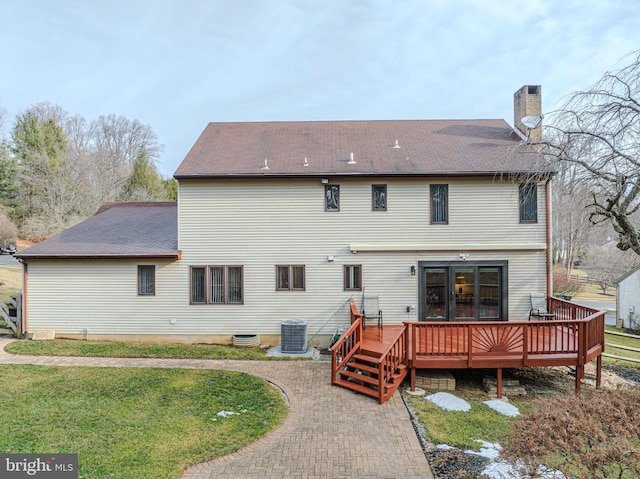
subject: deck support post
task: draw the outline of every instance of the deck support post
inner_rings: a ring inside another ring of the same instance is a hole
[[[410,387],[412,392],[416,391],[415,390],[416,378],[416,368],[414,367],[412,367],[410,371]]]
[[[497,382],[497,397],[498,399],[502,399],[502,368],[497,368],[496,372]]]
[[[601,354],[597,356],[596,365],[596,388],[600,389],[601,385],[601,378],[602,360],[602,356]]]
[[[581,393],[581,382],[584,376],[584,365],[578,365],[577,364],[575,373],[576,377],[575,381],[575,391],[576,395],[580,395]]]

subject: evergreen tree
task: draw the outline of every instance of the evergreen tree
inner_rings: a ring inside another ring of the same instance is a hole
[[[121,193],[118,199],[121,201],[157,201],[165,199],[165,189],[161,178],[155,166],[148,157],[145,149],[143,147],[138,153],[133,163],[133,168],[131,174],[124,183]]]
[[[165,200],[170,201],[177,201],[178,193],[178,181],[173,178],[168,178],[162,180],[165,191]]]
[[[0,204],[8,209],[8,214],[12,216],[20,216],[20,205],[18,181],[18,166],[15,158],[10,155],[10,147],[5,140],[0,143]]]

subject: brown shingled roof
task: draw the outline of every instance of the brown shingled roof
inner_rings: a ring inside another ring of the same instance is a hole
[[[546,172],[549,168],[540,155],[524,144],[522,140],[504,120],[416,120],[384,121],[262,122],[248,123],[209,123],[175,173],[176,178],[248,176],[391,175],[484,175],[488,174]],[[355,162],[350,164],[351,152]]]
[[[107,203],[101,206],[94,216],[60,233],[17,254],[16,257],[25,259],[38,258],[115,258],[119,257],[176,258],[180,256],[177,243],[177,204],[173,202],[150,202],[146,203]]]

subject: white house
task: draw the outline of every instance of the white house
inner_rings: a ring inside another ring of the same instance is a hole
[[[618,321],[625,327],[636,329],[640,328],[640,266],[633,269],[615,281],[617,288],[616,294],[617,314]]]
[[[541,156],[525,142],[529,131],[516,131],[503,120],[409,120],[391,121],[209,123],[174,175],[179,182],[178,204],[107,204],[92,218],[17,255],[24,264],[25,312],[28,332],[55,331],[57,337],[184,342],[229,343],[233,334],[260,334],[263,343],[277,344],[283,319],[305,319],[309,333],[323,342],[338,326],[348,324],[348,307],[341,307],[352,295],[358,304],[363,291],[378,294],[385,324],[407,321],[525,320],[528,316],[530,292],[550,293],[550,184],[552,172]],[[540,112],[540,86],[525,86],[515,94],[515,120]]]

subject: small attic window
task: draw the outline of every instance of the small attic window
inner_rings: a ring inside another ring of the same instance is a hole
[[[536,95],[540,94],[540,89],[538,85],[529,85],[528,88],[528,94],[531,94]]]

